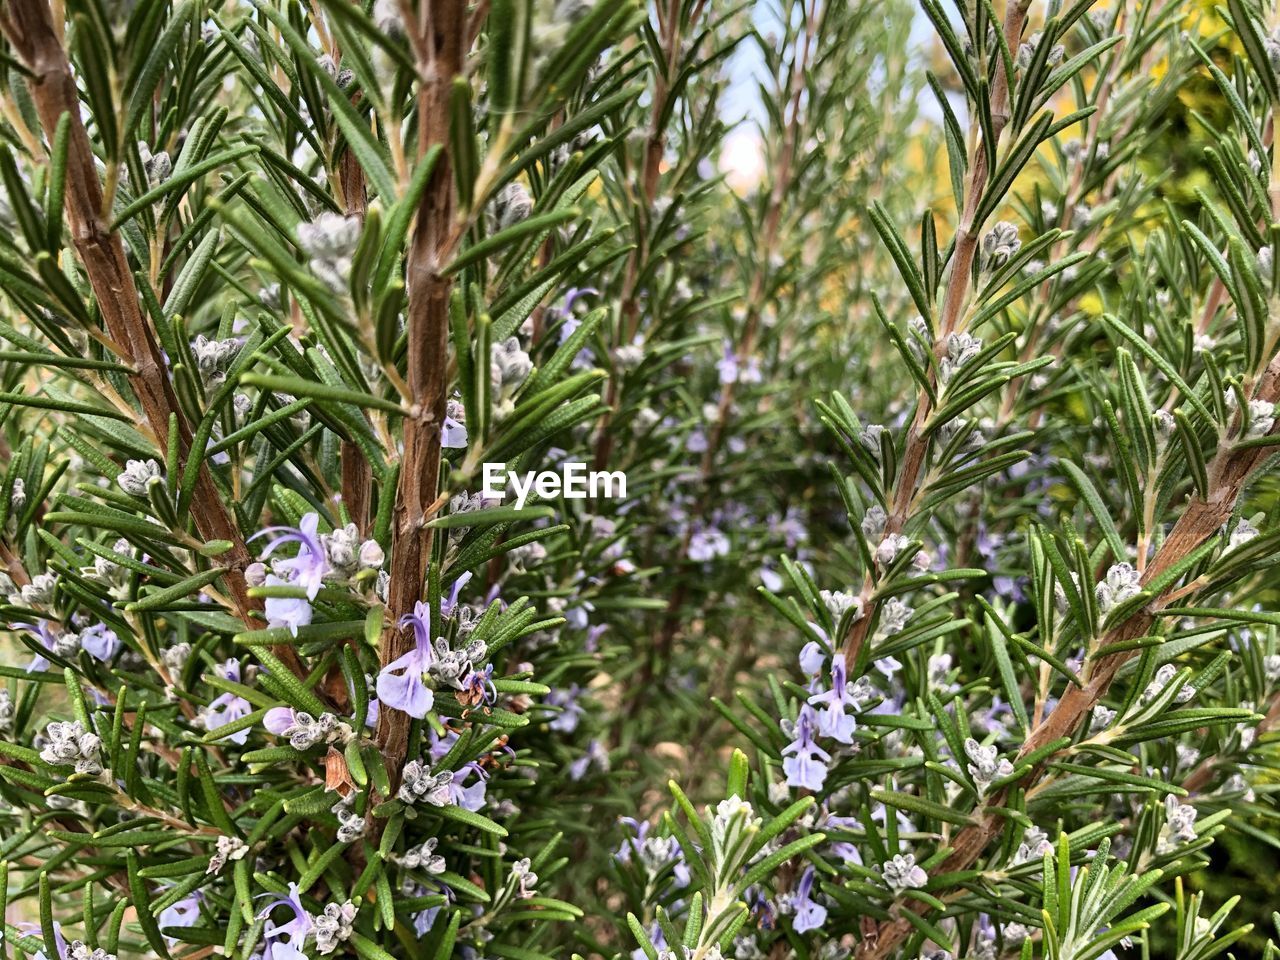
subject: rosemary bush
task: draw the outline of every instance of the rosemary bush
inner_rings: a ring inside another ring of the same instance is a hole
[[[657,2],[629,0],[0,0],[0,340],[0,595],[9,636],[0,675],[0,958],[478,959],[840,960],[1280,957],[1275,877],[1280,686],[1272,459],[1280,394],[1280,151],[1280,12],[1267,4],[1062,0]],[[589,466],[608,487],[579,499],[522,476]],[[759,170],[734,169],[735,143],[758,149]]]

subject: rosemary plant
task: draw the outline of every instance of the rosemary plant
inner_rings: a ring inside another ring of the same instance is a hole
[[[1280,397],[1279,11],[1264,2],[824,0],[556,0],[0,0],[0,605],[7,631],[0,673],[0,960],[411,958],[415,960],[796,960],[1280,958],[1274,890],[1246,883],[1279,849],[1280,623],[1271,573],[1280,550],[1271,467]]]

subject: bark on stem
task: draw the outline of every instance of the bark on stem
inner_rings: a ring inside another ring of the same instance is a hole
[[[371,467],[360,446],[351,440],[343,440],[341,446],[341,483],[343,502],[351,521],[356,524],[362,538],[368,536],[371,524],[372,486],[372,472]],[[345,211],[348,215],[357,217],[363,223],[367,213],[367,194],[364,171],[354,153],[348,148],[342,156],[339,165],[339,179]]]
[[[1193,498],[1142,575],[1142,584],[1147,584],[1171,569],[1216,534],[1229,519],[1248,480],[1274,453],[1269,447],[1239,448],[1225,442],[1210,466],[1209,498]],[[1069,686],[1057,706],[1035,727],[1020,750],[1020,758],[1064,737],[1071,737],[1108,690],[1118,670],[1139,651],[1125,650],[1098,659],[1081,687]],[[991,796],[974,815],[974,822],[955,837],[950,855],[936,871],[939,875],[970,869],[1008,821],[992,811],[1004,804],[1011,787]],[[1177,587],[1171,584],[1160,596],[1103,635],[1099,649],[1149,634],[1161,608],[1168,604]],[[858,960],[883,960],[916,928],[909,921],[900,918],[880,924],[876,936],[863,942],[857,953]],[[1274,403],[1280,400],[1280,356],[1270,362],[1254,397]],[[1014,786],[1033,787],[1049,757],[1044,759]]]
[[[443,272],[451,254],[451,230],[455,213],[453,173],[447,148],[449,137],[449,99],[452,79],[462,73],[468,30],[466,0],[423,0],[416,48],[419,52],[419,159],[435,144],[443,148],[421,200],[406,267],[408,291],[408,380],[414,406],[404,422],[404,448],[395,509],[388,619],[379,651],[383,667],[412,649],[413,632],[397,624],[422,599],[425,575],[432,548],[432,532],[426,525],[438,492],[441,457],[441,426],[445,415],[448,368],[448,304],[452,283]],[[384,705],[379,715],[377,738],[394,791],[398,786],[407,751],[410,719],[404,712]]]
[[[957,330],[964,312],[982,225],[976,218],[989,175],[986,144],[975,137],[971,152],[965,202],[955,238],[950,273],[943,300],[934,348],[936,352],[945,351],[947,336]],[[901,532],[909,520],[926,458],[929,441],[923,429],[932,408],[927,395],[922,390],[907,438],[885,525],[884,536]],[[992,132],[996,147],[1009,120],[1010,96],[1006,71],[997,68],[991,94]],[[868,604],[865,614],[852,623],[844,639],[844,655],[848,668],[852,669],[867,638],[874,613]],[[1011,50],[1017,48],[1031,0],[1011,1],[1007,8],[1003,28],[1005,41]],[[864,601],[869,601],[874,586],[869,571],[861,592]]]
[[[128,377],[156,443],[163,451],[168,442],[170,417],[176,414],[181,462],[194,455],[191,450],[192,431],[176,399],[153,329],[142,313],[134,277],[130,270],[120,234],[112,231],[92,147],[83,122],[75,80],[47,0],[10,0],[4,26],[8,39],[31,73],[28,83],[46,136],[51,143],[63,115],[69,116],[65,208],[71,239],[87,275],[111,339],[124,350],[132,371]],[[248,594],[243,572],[253,558],[206,465],[200,465],[193,500],[193,521],[203,540],[225,540],[233,546],[219,561],[229,567],[225,580],[238,617],[248,626],[261,626],[252,616],[261,605]],[[277,657],[302,678],[307,676],[292,645],[272,648]]]

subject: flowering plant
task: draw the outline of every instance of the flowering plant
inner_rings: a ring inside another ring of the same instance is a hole
[[[352,0],[1,0],[0,5],[0,340],[0,595],[8,637],[0,684],[0,958],[192,960],[640,958],[658,960],[1214,957],[1237,946],[1276,960],[1271,899],[1228,884],[1275,850],[1280,690],[1272,466],[1280,391],[1280,154],[1271,143],[1280,89],[1280,19],[1253,0],[1212,8],[1178,2],[824,3]],[[626,478],[594,499],[552,496],[532,483],[496,499],[487,479],[586,466]],[[1185,190],[1159,159],[1181,124],[1200,138]]]

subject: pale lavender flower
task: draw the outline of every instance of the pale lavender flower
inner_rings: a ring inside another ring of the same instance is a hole
[[[628,827],[634,832],[634,836],[625,838],[613,855],[617,863],[630,863],[633,853],[639,855],[651,825],[646,821],[640,821],[630,817],[620,817],[618,822]]]
[[[800,788],[805,788],[816,792],[820,791],[827,776],[831,755],[816,744],[814,736],[817,725],[816,711],[806,704],[802,706],[795,723],[794,740],[783,749],[783,768],[789,786]]]
[[[109,662],[120,649],[121,642],[115,632],[103,624],[98,623],[90,626],[80,633],[80,643],[82,648],[96,659],[102,662]]]
[[[715,526],[697,527],[690,537],[688,549],[688,558],[696,562],[706,562],[725,555],[729,552],[730,546],[727,536]]]
[[[436,659],[430,637],[430,606],[418,600],[413,614],[406,614],[400,621],[400,627],[413,626],[415,647],[383,667],[377,678],[377,693],[380,704],[398,709],[415,718],[422,719],[434,704],[434,692],[425,682],[426,673]]]
[[[227,725],[252,713],[252,706],[245,698],[230,692],[225,692],[213,700],[202,712],[203,727],[210,732]],[[229,659],[216,668],[222,678],[239,684],[241,678],[239,662],[234,659]],[[227,739],[238,745],[243,745],[246,741],[250,731],[248,727],[228,735]]]
[[[579,781],[594,767],[602,772],[608,772],[610,768],[610,763],[608,751],[598,739],[591,739],[588,744],[584,755],[576,759],[569,764],[568,770],[570,778],[575,781]]]
[[[322,742],[347,744],[355,736],[350,726],[331,713],[323,713],[317,718],[305,712],[288,707],[278,707],[268,710],[263,720],[264,728],[275,735],[287,737],[295,749],[304,751]]]
[[[276,526],[268,527],[253,536],[249,540],[275,533],[263,553],[264,557],[270,556],[280,546],[290,543],[296,543],[300,546],[296,557],[275,561],[273,567],[278,572],[284,572],[292,582],[304,588],[309,600],[314,600],[322,586],[324,578],[332,572],[328,558],[318,531],[319,515],[312,511],[303,516],[298,527]],[[268,576],[267,585],[276,585]]]
[[[576,729],[585,710],[578,701],[582,691],[576,683],[565,689],[561,688],[553,689],[543,700],[549,706],[560,708],[558,714],[549,722],[548,728],[559,732],[570,733]]]
[[[183,928],[195,926],[199,922],[200,914],[200,905],[202,898],[200,892],[196,891],[188,896],[170,905],[158,915],[157,920],[158,924],[162,930],[169,928]],[[166,941],[172,946],[179,942],[174,938],[166,936]]]
[[[863,823],[856,817],[848,817],[827,813],[823,825],[823,830],[852,831],[857,831],[861,829]],[[830,849],[833,854],[846,862],[861,865],[862,857],[855,844],[846,841],[836,840],[831,843]]]
[[[301,948],[304,941],[313,928],[313,919],[301,904],[299,886],[295,883],[290,883],[287,895],[274,895],[263,911],[258,914],[258,919],[269,920],[263,929],[264,945],[262,960],[307,960]],[[278,906],[290,911],[291,917],[283,923],[268,919]]]
[[[459,702],[469,707],[473,707],[493,704],[497,699],[497,691],[492,679],[493,665],[489,663],[482,668],[472,670],[463,677],[461,683],[461,688],[456,696]]]
[[[426,935],[432,928],[436,919],[444,907],[444,903],[425,908],[414,914],[413,919],[414,932],[421,938]],[[421,895],[426,893],[428,888],[424,886],[419,886],[415,888],[415,895]],[[451,899],[451,888],[440,888],[447,899]]]
[[[295,637],[299,627],[308,625],[312,622],[313,610],[307,599],[298,597],[267,597],[265,603],[265,612],[270,628],[287,627]],[[289,582],[271,573],[265,580],[266,586],[292,586]]]
[[[827,656],[827,652],[821,644],[816,641],[809,641],[801,650],[799,656],[799,664],[802,672],[809,676],[815,676],[820,673]]]
[[[53,651],[57,643],[57,639],[53,632],[51,622],[46,620],[38,620],[35,624],[25,623],[13,623],[9,625],[11,630],[22,630],[34,635],[43,647],[49,651]],[[37,653],[26,667],[27,672],[46,671],[50,664],[47,658]]]
[[[465,422],[465,407],[457,400],[450,398],[447,404],[446,415],[441,428],[441,446],[450,449],[457,449],[466,448],[468,441],[468,434]]]
[[[562,321],[558,331],[558,341],[561,345],[573,334],[580,325],[581,321],[575,309],[578,301],[588,296],[599,296],[599,290],[592,288],[574,288],[567,290],[560,304],[549,311],[553,318]]]
[[[487,775],[477,763],[466,764],[459,772],[453,774],[448,785],[448,791],[450,802],[464,809],[474,812],[479,811],[485,805],[487,785]],[[463,784],[473,773],[476,777],[476,782],[467,787]]]
[[[811,865],[805,871],[791,901],[791,907],[794,913],[793,927],[796,933],[804,933],[821,928],[827,918],[827,909],[812,899],[811,894],[814,883],[815,871]]]
[[[844,744],[852,744],[857,723],[853,716],[845,713],[845,707],[859,708],[859,700],[853,695],[854,687],[847,681],[844,657],[838,656],[833,658],[831,669],[831,689],[814,695],[807,700],[809,705],[825,707],[817,712],[817,728],[820,735],[830,737]]]
[[[739,367],[738,360],[731,341],[726,338],[723,343],[723,350],[721,359],[716,362],[720,383],[724,385],[736,383],[739,376]]]

